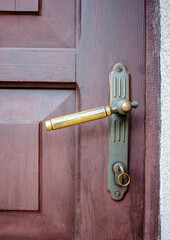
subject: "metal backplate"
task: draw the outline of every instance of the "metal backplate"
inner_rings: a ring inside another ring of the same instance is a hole
[[[112,114],[109,118],[109,153],[108,176],[108,189],[111,194],[112,199],[118,201],[123,199],[124,195],[127,190],[127,185],[126,187],[118,186],[115,180],[115,174],[113,170],[114,163],[122,163],[125,167],[125,172],[129,171],[128,170],[128,144],[129,122],[129,118],[128,114],[121,116],[117,114]],[[129,101],[129,75],[124,64],[118,63],[113,68],[109,75],[110,89],[110,106],[112,106],[118,101],[123,99]]]

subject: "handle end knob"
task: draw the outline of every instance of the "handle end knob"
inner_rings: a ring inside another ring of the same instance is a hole
[[[46,130],[50,131],[50,130],[54,129],[52,127],[52,122],[49,120],[45,122]]]
[[[133,101],[131,104],[132,108],[137,108],[138,106],[138,102],[137,101]]]

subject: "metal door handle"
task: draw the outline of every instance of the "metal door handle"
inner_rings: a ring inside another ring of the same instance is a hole
[[[110,106],[96,108],[85,111],[56,118],[49,120],[45,122],[46,128],[49,131],[67,127],[103,118],[110,116],[109,121],[109,151],[108,174],[108,190],[111,194],[112,199],[118,201],[123,199],[125,193],[130,182],[130,177],[128,173],[128,165],[129,131],[129,123],[130,119],[128,114],[133,108],[137,108],[139,104],[135,101],[131,102],[129,100],[130,91],[129,84],[129,74],[126,67],[122,63],[117,63],[113,68],[109,75],[110,89]]]
[[[96,120],[108,117],[109,116],[114,113],[118,114],[119,115],[124,115],[128,113],[132,108],[136,108],[138,105],[138,103],[136,101],[130,102],[126,100],[121,100],[117,102],[114,105],[110,106],[101,107],[84,111],[68,115],[52,119],[45,122],[46,128],[48,131],[53,130],[55,130],[71,126],[79,124]]]

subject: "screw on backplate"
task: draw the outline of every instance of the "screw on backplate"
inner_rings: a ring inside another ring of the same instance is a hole
[[[117,191],[114,193],[115,197],[119,197],[121,195],[119,191]]]
[[[118,72],[122,72],[123,70],[121,66],[117,66],[117,70]]]

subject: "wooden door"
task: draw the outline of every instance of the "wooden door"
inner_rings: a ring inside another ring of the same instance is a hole
[[[144,213],[144,114],[145,90],[145,15],[144,0],[81,0],[41,0],[0,0],[0,135],[0,240],[28,239],[69,240],[77,239],[86,240],[136,240],[143,239]],[[139,101],[140,108],[131,114],[130,152],[129,156],[131,181],[128,193],[121,202],[114,202],[107,191],[108,135],[108,120],[104,119],[82,125],[51,132],[45,130],[44,121],[50,118],[109,104],[109,88],[108,75],[116,61],[126,64],[131,75],[131,98]]]

